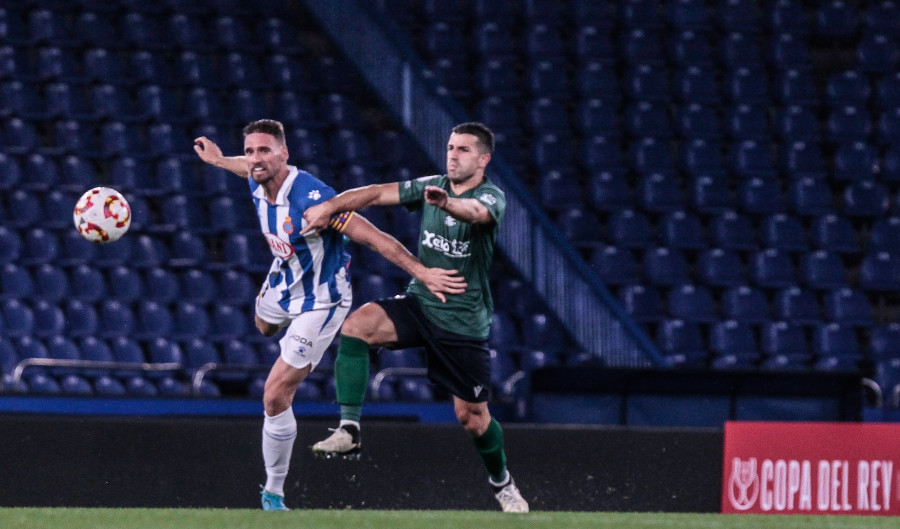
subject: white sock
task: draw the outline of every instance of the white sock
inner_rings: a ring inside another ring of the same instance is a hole
[[[291,407],[283,412],[271,417],[265,414],[262,439],[262,450],[266,471],[267,479],[264,487],[266,491],[279,495],[284,496],[284,485],[288,471],[294,442],[297,435],[297,423]]]

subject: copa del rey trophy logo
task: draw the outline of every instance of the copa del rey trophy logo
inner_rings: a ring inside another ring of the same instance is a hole
[[[737,457],[733,459],[731,473],[728,483],[728,489],[729,499],[733,507],[741,512],[751,508],[756,502],[759,495],[760,485],[757,470],[757,458],[750,458],[745,461]]]

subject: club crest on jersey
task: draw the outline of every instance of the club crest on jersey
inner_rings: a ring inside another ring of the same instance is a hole
[[[456,225],[457,223],[456,219],[449,215],[447,215],[444,222],[446,226],[451,227]]]
[[[294,230],[294,226],[292,222],[291,216],[287,216],[284,222],[282,227],[284,231],[288,234],[291,234]]]
[[[309,192],[308,197],[310,199],[314,200],[318,200],[321,198],[321,194],[319,190],[313,190]]]
[[[288,259],[295,253],[293,245],[281,239],[277,235],[270,233],[266,233],[265,236],[267,242],[274,256],[284,259]]]

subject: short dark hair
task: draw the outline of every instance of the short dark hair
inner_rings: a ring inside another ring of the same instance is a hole
[[[285,135],[284,128],[281,122],[270,119],[259,119],[261,120],[254,121],[246,125],[243,130],[243,137],[246,138],[249,134],[256,133],[263,133],[271,135],[281,144],[285,144]]]
[[[477,137],[481,154],[492,153],[494,148],[494,135],[490,128],[479,122],[467,122],[455,126],[452,130],[453,133],[460,134],[470,134]]]

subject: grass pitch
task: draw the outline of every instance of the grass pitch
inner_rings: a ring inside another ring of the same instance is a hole
[[[252,529],[343,528],[366,529],[484,529],[502,529],[524,528],[533,529],[660,529],[722,529],[729,528],[752,529],[790,529],[799,528],[820,529],[885,528],[897,526],[897,519],[882,517],[742,515],[643,513],[534,512],[524,516],[482,511],[392,511],[370,510],[297,510],[289,512],[264,512],[259,510],[197,509],[98,509],[76,508],[0,508],[0,527],[23,529],[188,529]]]

